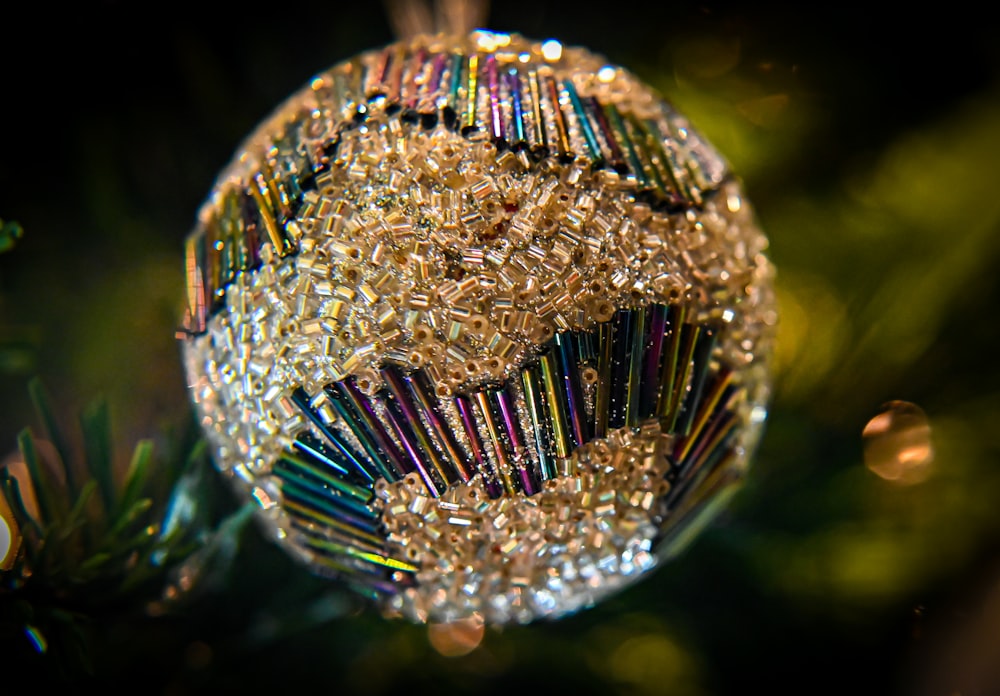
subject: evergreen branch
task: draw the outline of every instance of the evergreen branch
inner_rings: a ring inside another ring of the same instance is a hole
[[[75,495],[78,491],[76,474],[69,448],[51,406],[51,400],[41,380],[36,377],[29,380],[28,389],[32,403],[42,422],[45,434],[54,447],[58,455],[65,466],[67,478],[67,482],[71,495]]]
[[[242,508],[215,525],[206,498],[210,484],[204,442],[198,441],[186,454],[184,467],[159,462],[151,440],[142,440],[133,447],[129,468],[119,484],[114,475],[114,451],[108,405],[99,400],[81,412],[82,453],[69,449],[42,384],[34,379],[29,390],[46,434],[56,451],[41,450],[29,428],[19,433],[18,444],[28,476],[0,467],[0,489],[14,518],[13,531],[23,540],[12,568],[0,573],[0,651],[4,650],[3,641],[14,635],[65,674],[88,672],[93,645],[84,629],[92,617],[100,615],[103,622],[137,616],[170,586],[175,600],[188,600],[222,584],[239,546],[239,538],[251,512]]]
[[[138,443],[134,451],[132,459],[127,475],[122,495],[115,512],[115,516],[119,517],[134,506],[139,497],[148,477],[149,466],[153,453],[153,444],[151,440],[143,440]]]
[[[113,472],[113,458],[111,448],[110,414],[106,401],[99,399],[83,410],[80,419],[83,437],[86,467],[97,481],[106,512],[115,509],[115,490]]]

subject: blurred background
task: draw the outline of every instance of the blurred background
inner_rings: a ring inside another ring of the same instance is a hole
[[[611,601],[560,622],[474,633],[458,647],[418,626],[384,621],[329,585],[311,577],[248,527],[226,580],[204,599],[171,616],[97,622],[96,678],[169,694],[298,687],[375,694],[408,690],[482,694],[520,689],[612,693],[731,694],[758,687],[771,693],[1000,694],[1000,372],[997,368],[1000,235],[1000,44],[973,11],[952,4],[929,14],[856,11],[839,5],[790,10],[782,3],[581,3],[514,0],[493,3],[489,28],[584,45],[624,65],[661,90],[731,160],[771,240],[781,311],[774,404],[752,474],[727,511],[682,557]],[[19,222],[25,233],[0,259],[0,456],[16,450],[15,434],[35,421],[26,386],[30,376],[42,376],[66,425],[99,393],[111,404],[114,446],[125,456],[138,438],[152,437],[162,446],[192,419],[174,333],[180,319],[184,239],[216,174],[252,127],[313,74],[353,54],[392,40],[390,25],[380,3],[296,3],[255,11],[241,5],[217,14],[99,1],[68,17],[24,6],[29,18],[5,25],[0,90],[0,219]],[[0,680],[47,678],[0,653]]]

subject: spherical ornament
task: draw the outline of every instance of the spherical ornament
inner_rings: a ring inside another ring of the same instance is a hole
[[[725,163],[680,114],[631,74],[586,51],[487,31],[464,36],[420,36],[354,58],[316,77],[254,132],[219,179],[187,244],[187,306],[183,348],[194,401],[219,466],[260,508],[260,516],[278,541],[317,573],[329,575],[373,598],[387,614],[440,623],[475,616],[489,623],[521,622],[573,612],[622,587],[674,553],[743,473],[764,417],[769,389],[766,367],[775,315],[766,240]]]

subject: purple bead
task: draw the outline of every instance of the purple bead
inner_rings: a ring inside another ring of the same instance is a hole
[[[481,476],[488,495],[495,499],[502,496],[502,487],[491,467],[483,449],[473,413],[472,405],[467,396],[457,395],[454,401],[465,431],[469,441],[476,467]]]
[[[497,68],[495,55],[491,54],[486,56],[486,68],[491,114],[491,133],[494,141],[503,141],[505,137],[504,125],[500,99],[499,78]]]
[[[402,422],[399,414],[394,413],[392,408],[386,408],[386,417],[397,437],[400,441],[407,457],[421,477],[433,497],[439,497],[443,492],[443,488],[435,481],[420,455],[420,450],[414,439],[411,429]]]

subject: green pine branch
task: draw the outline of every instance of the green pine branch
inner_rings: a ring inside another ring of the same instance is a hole
[[[208,465],[203,441],[171,457],[158,453],[151,440],[142,440],[133,448],[127,469],[117,472],[109,408],[100,400],[85,409],[80,419],[82,447],[76,451],[59,425],[44,386],[36,380],[28,387],[42,427],[40,436],[27,427],[17,438],[24,469],[0,468],[0,490],[9,508],[13,563],[0,572],[0,651],[34,654],[50,661],[65,675],[90,671],[93,644],[87,628],[95,619],[104,622],[132,618],[155,606],[158,615],[194,596],[206,586],[218,585],[233,559],[251,510],[244,508],[218,522],[206,496],[211,487],[205,485]],[[184,574],[184,583],[175,582],[178,573]]]

